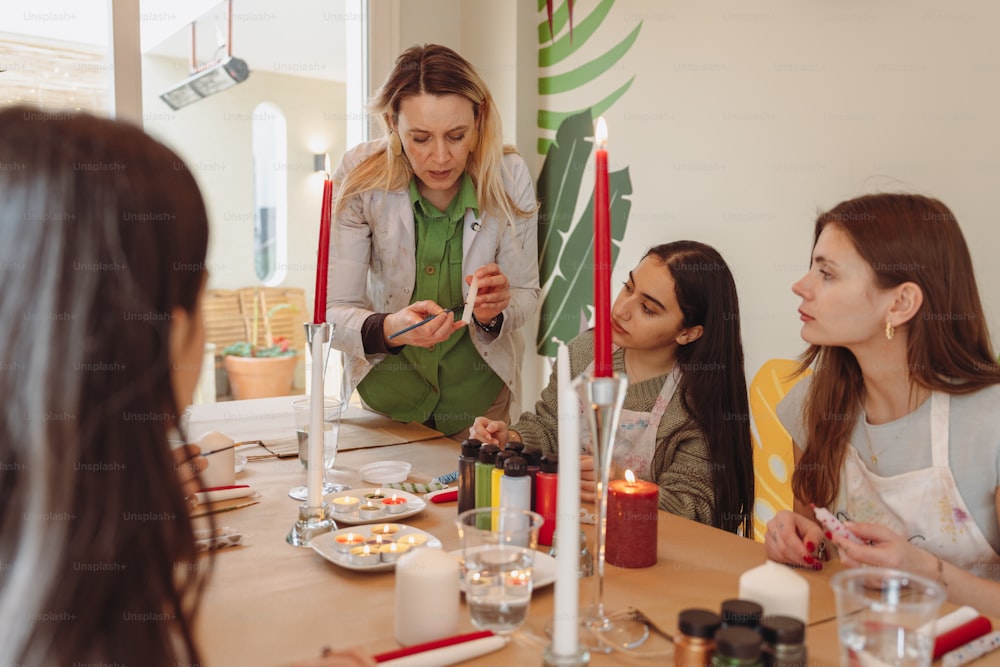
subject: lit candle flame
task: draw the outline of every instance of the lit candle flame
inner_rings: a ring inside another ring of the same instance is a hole
[[[596,120],[595,141],[599,149],[607,149],[608,134],[607,125],[602,115]]]
[[[326,179],[329,180],[331,172],[331,161],[328,152],[325,156],[325,164],[324,166],[326,174]]]
[[[626,481],[630,484],[634,484],[636,480],[635,475],[631,469],[627,469],[625,473],[625,477]]]

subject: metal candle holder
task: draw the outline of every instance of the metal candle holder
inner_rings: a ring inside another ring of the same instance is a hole
[[[313,361],[311,391],[311,414],[309,438],[309,460],[314,463],[307,468],[310,492],[308,499],[299,506],[298,518],[285,539],[291,546],[308,547],[315,536],[338,529],[330,505],[323,500],[322,488],[323,484],[323,460],[325,373],[334,324],[324,323],[304,323],[305,330]],[[318,494],[314,490],[319,489]]]

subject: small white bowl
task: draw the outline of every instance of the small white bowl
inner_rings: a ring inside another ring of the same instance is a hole
[[[408,476],[412,466],[409,462],[401,461],[379,461],[360,466],[359,471],[363,480],[366,482],[379,485],[404,481]]]

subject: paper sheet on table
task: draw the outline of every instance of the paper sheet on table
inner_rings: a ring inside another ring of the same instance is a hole
[[[342,416],[338,441],[338,451],[408,443],[439,437],[442,433],[418,423],[402,423],[385,416],[351,405]],[[262,445],[280,458],[298,456],[298,446],[297,437],[293,434],[284,438],[262,438]]]

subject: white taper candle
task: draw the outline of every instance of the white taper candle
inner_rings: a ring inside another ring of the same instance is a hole
[[[579,542],[580,470],[579,403],[571,381],[568,348],[560,342],[557,354],[559,475],[557,491],[556,531],[557,543],[557,575],[555,583],[555,599],[552,650],[555,656],[572,656],[578,653]]]
[[[325,433],[324,428],[325,404],[323,372],[324,362],[324,347],[326,343],[320,331],[316,331],[311,342],[312,368],[309,439],[308,444],[308,469],[307,473],[308,507],[321,507],[323,500],[323,492],[324,441]]]

